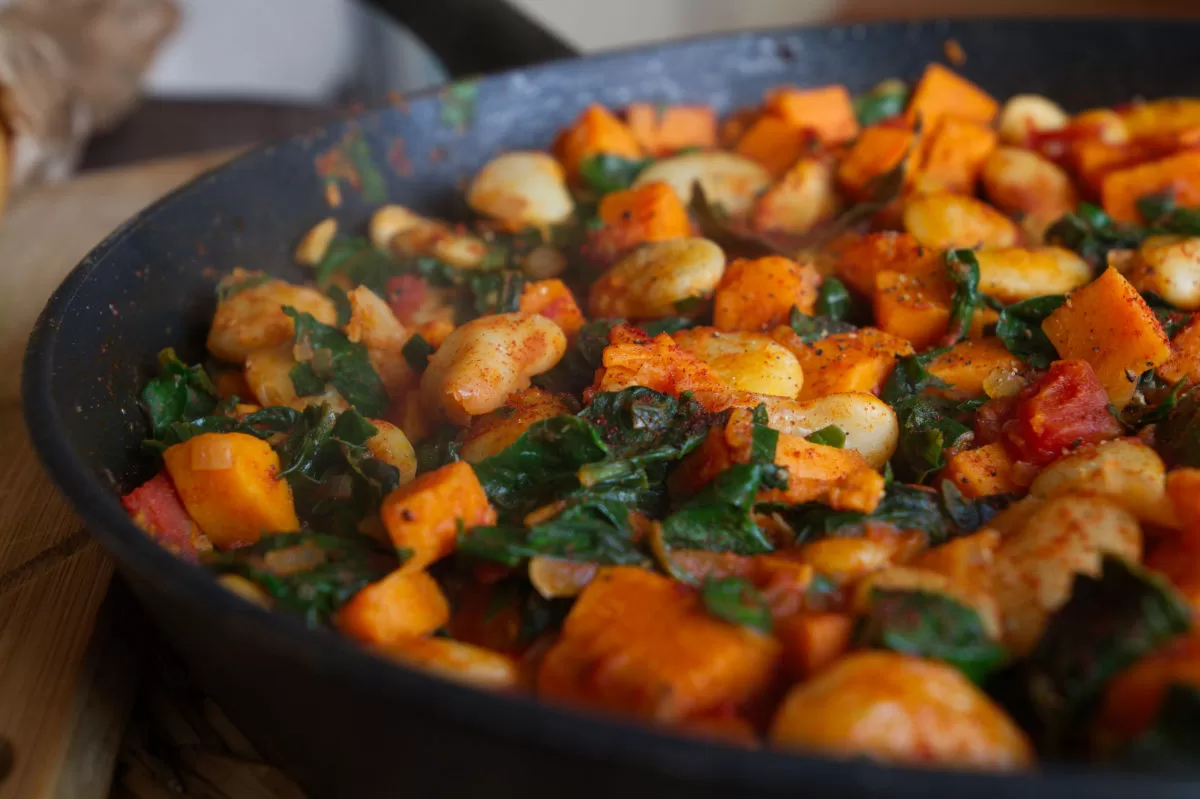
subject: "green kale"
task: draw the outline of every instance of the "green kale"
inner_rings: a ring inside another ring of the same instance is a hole
[[[464,284],[466,291],[461,297],[462,301],[456,315],[461,322],[486,315],[508,313],[519,310],[520,300],[525,282],[524,274],[515,270],[476,271],[467,277]]]
[[[895,403],[894,408],[901,429],[897,448],[890,461],[898,478],[913,483],[922,483],[946,466],[945,451],[955,446],[973,433],[967,423],[972,409],[964,409],[961,403],[938,397],[914,396]]]
[[[349,323],[353,312],[348,295],[344,288],[337,284],[331,284],[325,288],[325,293],[334,304],[336,312],[336,327],[342,328]]]
[[[172,422],[156,439],[145,442],[151,448],[160,451],[204,433],[217,433],[240,432],[267,440],[280,433],[285,433],[295,427],[301,416],[300,412],[285,406],[271,406],[239,418],[228,415],[218,414],[220,407],[214,409],[214,415],[198,417],[188,421]]]
[[[855,97],[853,101],[854,112],[860,126],[865,127],[889,118],[897,116],[903,112],[908,100],[909,92],[907,85],[901,81],[892,79],[881,83],[868,92]]]
[[[808,435],[806,438],[811,443],[834,447],[839,449],[844,448],[846,440],[846,432],[836,425],[828,425]]]
[[[1006,650],[989,635],[977,611],[947,594],[913,589],[874,588],[872,592],[869,610],[857,623],[854,636],[857,646],[888,650],[949,663],[977,683],[1006,659]]]
[[[572,416],[560,416],[536,422],[510,446],[476,465],[475,472],[491,501],[504,520],[518,520],[530,511],[579,487],[577,472],[582,465],[603,459],[609,453],[597,428],[586,419]]]
[[[541,556],[611,565],[649,565],[649,558],[637,547],[633,529],[629,522],[629,508],[621,502],[609,500],[583,502],[571,505],[551,520],[529,527],[514,525],[471,528],[458,534],[457,552],[515,568],[528,558]]]
[[[845,322],[860,315],[854,305],[854,300],[847,288],[841,281],[833,277],[827,277],[822,281],[814,307],[816,315],[839,321]]]
[[[316,283],[327,291],[332,285],[335,277],[345,278],[353,285],[363,285],[380,296],[386,296],[386,286],[388,279],[400,272],[400,266],[390,254],[377,248],[365,237],[336,236],[315,268]]]
[[[1145,292],[1143,297],[1161,324],[1168,338],[1173,338],[1187,323],[1191,317],[1190,313],[1177,309],[1160,296],[1152,292]]]
[[[1045,295],[1013,304],[1001,311],[995,332],[1010,353],[1020,358],[1033,368],[1040,369],[1048,367],[1051,362],[1058,359],[1057,351],[1042,329],[1043,321],[1066,301],[1065,295]]]
[[[952,480],[942,480],[941,489],[942,507],[953,528],[964,533],[973,532],[987,525],[996,515],[1014,502],[1017,497],[1011,494],[992,495],[968,500]]]
[[[931,373],[926,368],[933,359],[949,350],[942,348],[917,355],[905,356],[897,359],[894,369],[881,389],[880,398],[893,406],[907,399],[918,396],[928,389],[944,389],[950,387],[945,382]]]
[[[218,303],[223,303],[235,295],[245,290],[268,283],[275,279],[270,274],[253,274],[236,279],[233,275],[228,275],[218,282],[217,295]]]
[[[307,396],[323,392],[325,384],[332,385],[347,402],[368,417],[381,417],[388,408],[388,396],[381,380],[370,361],[365,345],[351,341],[340,331],[333,327],[320,323],[307,313],[298,312],[290,306],[284,306],[283,312],[292,318],[295,324],[295,344],[314,353],[309,361],[302,362],[292,370],[291,376],[298,395]]]
[[[1136,431],[1148,425],[1162,423],[1168,419],[1177,406],[1182,392],[1188,383],[1183,378],[1169,389],[1162,385],[1153,370],[1148,370],[1139,382],[1138,391],[1149,400],[1152,396],[1157,395],[1156,401],[1141,408],[1127,407],[1121,416],[1121,421],[1132,430]]]
[[[433,432],[416,444],[415,450],[418,474],[423,474],[460,459],[459,454],[462,444],[461,437],[463,429],[451,424],[442,424],[435,428]]]
[[[574,344],[554,368],[533,379],[534,385],[551,392],[578,395],[591,385],[595,377],[595,372],[601,365],[602,353],[609,343],[611,329],[623,321],[615,319],[601,319],[584,324],[577,335]]]
[[[612,154],[603,153],[585,157],[580,165],[580,174],[585,185],[597,194],[601,195],[630,188],[640,173],[651,163],[653,159],[629,159]]]
[[[173,349],[167,348],[158,353],[159,375],[147,383],[141,394],[142,404],[149,418],[154,437],[161,438],[173,424],[190,421],[210,415],[218,405],[217,391],[202,366],[188,366],[179,359]]]
[[[1119,765],[1156,773],[1173,772],[1196,772],[1200,765],[1200,689],[1188,683],[1173,683],[1168,686],[1158,713],[1152,725],[1125,746],[1116,759]]]
[[[796,334],[808,344],[834,334],[855,331],[856,327],[852,324],[825,316],[811,316],[803,313],[794,305],[789,312],[789,325]]]
[[[1193,388],[1177,396],[1174,404],[1158,424],[1155,431],[1156,449],[1171,468],[1182,466],[1200,468],[1200,389]]]
[[[1140,226],[1128,223],[1116,222],[1098,207],[1089,203],[1081,203],[1073,213],[1066,214],[1046,231],[1046,243],[1061,246],[1074,251],[1095,266],[1102,266],[1107,263],[1107,256],[1110,251],[1121,249],[1136,249],[1146,236],[1146,230]]]
[[[421,334],[413,334],[402,348],[402,354],[411,368],[418,373],[424,372],[428,365],[429,356],[435,351],[433,347]]]
[[[772,619],[770,611],[763,596],[747,580],[738,577],[718,578],[708,577],[701,586],[700,595],[703,605],[710,615],[732,624],[747,627],[764,634],[770,634],[772,627]]]
[[[948,250],[945,254],[945,261],[948,275],[955,286],[951,302],[949,327],[944,340],[947,345],[952,345],[964,339],[969,331],[975,311],[981,304],[982,298],[979,289],[980,274],[978,262],[973,251],[968,249]]]
[[[1050,618],[1038,645],[1026,659],[1002,675],[1002,680],[992,687],[1032,731],[1047,754],[1062,754],[1074,747],[1108,682],[1120,671],[1191,627],[1191,616],[1187,603],[1164,577],[1110,554],[1105,554],[1099,577],[1076,573],[1071,597]]]

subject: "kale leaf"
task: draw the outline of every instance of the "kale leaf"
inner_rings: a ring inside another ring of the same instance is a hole
[[[747,627],[769,635],[772,628],[772,617],[764,597],[747,580],[738,577],[716,578],[710,576],[702,584],[700,590],[701,601],[709,614],[732,624]]]
[[[418,373],[424,372],[428,366],[429,357],[434,351],[433,347],[421,334],[417,333],[412,335],[402,348],[402,354],[411,368]]]
[[[296,345],[313,353],[311,360],[298,363],[291,373],[293,383],[299,396],[309,396],[321,392],[326,384],[332,385],[345,400],[367,417],[380,417],[387,411],[388,397],[381,379],[371,363],[365,345],[351,341],[339,330],[319,322],[307,313],[297,312],[292,306],[284,306],[282,311],[294,320]]]
[[[1200,468],[1200,388],[1193,388],[1176,397],[1176,401],[1155,428],[1155,441],[1157,450],[1171,468],[1182,466]]]
[[[974,681],[979,681],[1005,660],[1007,650],[989,635],[980,616],[975,609],[946,594],[913,589],[874,588],[871,593],[869,610],[857,623],[854,636],[857,646],[889,650],[920,657],[939,660],[953,665]]]
[[[945,451],[959,444],[973,433],[967,423],[975,403],[961,403],[940,397],[914,396],[895,403],[894,408],[901,429],[897,448],[890,461],[897,477],[908,482],[922,483],[946,466]]]
[[[1188,683],[1171,683],[1167,688],[1157,715],[1151,726],[1126,745],[1116,759],[1119,764],[1141,770],[1156,772],[1196,772],[1200,767],[1200,689]]]
[[[188,366],[179,359],[173,349],[167,348],[158,353],[159,375],[147,383],[141,394],[142,404],[149,418],[154,437],[160,439],[174,423],[191,421],[211,414],[218,404],[217,391],[202,366]]]
[[[248,547],[207,556],[204,563],[219,574],[237,574],[259,585],[272,600],[277,608],[301,616],[311,628],[327,622],[333,613],[369,583],[381,579],[398,566],[395,558],[370,537],[358,535],[346,537],[307,531],[281,533],[263,536],[258,542]],[[323,559],[304,571],[276,570],[271,567],[271,554],[297,547],[318,550]]]
[[[580,174],[585,185],[597,194],[605,194],[630,188],[640,173],[651,163],[653,159],[630,159],[607,153],[586,156],[580,164]]]
[[[1102,266],[1107,263],[1108,253],[1113,250],[1137,248],[1146,236],[1145,229],[1137,225],[1115,221],[1097,206],[1089,203],[1080,203],[1075,212],[1067,213],[1046,230],[1046,243],[1071,249],[1095,266]]]
[[[945,254],[945,262],[948,275],[955,287],[951,302],[949,326],[944,341],[946,345],[952,345],[964,339],[969,331],[975,311],[981,304],[982,298],[979,289],[980,274],[978,261],[973,251],[968,249],[948,250]]]
[[[1048,367],[1059,355],[1042,328],[1043,321],[1066,301],[1065,295],[1047,295],[1019,302],[1008,306],[1001,311],[996,328],[996,333],[1010,353],[1020,358],[1033,368],[1040,369]]]
[[[947,383],[929,372],[927,368],[934,358],[948,351],[947,347],[916,355],[906,356],[897,359],[893,370],[881,389],[880,398],[889,404],[894,406],[902,401],[921,394],[928,389],[944,389],[949,387]]]
[[[1177,309],[1163,298],[1152,292],[1144,292],[1143,297],[1161,324],[1168,338],[1173,338],[1190,320],[1192,314]]]
[[[524,275],[521,271],[504,269],[500,270],[472,272],[464,281],[465,290],[457,314],[460,322],[464,322],[480,316],[514,312],[519,310],[520,300],[525,283]]]
[[[897,116],[903,112],[908,100],[909,92],[907,85],[901,81],[892,79],[881,83],[868,92],[857,96],[853,100],[854,113],[860,126],[865,127],[889,118]]]
[[[315,269],[316,283],[323,288],[330,288],[335,277],[345,278],[353,285],[363,285],[380,296],[386,296],[386,287],[388,279],[401,272],[400,264],[388,253],[377,248],[365,237],[336,236],[332,241]]]
[[[844,448],[846,440],[846,435],[844,430],[836,425],[828,425],[806,436],[806,440],[812,443],[839,448]]]

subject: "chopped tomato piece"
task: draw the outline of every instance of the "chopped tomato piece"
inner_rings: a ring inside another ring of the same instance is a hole
[[[1017,459],[1041,466],[1047,465],[1065,452],[1084,444],[1100,442],[1121,435],[1122,428],[1109,409],[1108,396],[1089,363],[1081,360],[1061,360],[1053,363],[1042,377],[1023,389],[1018,396],[1013,418],[1004,424],[1003,432],[1007,446]]]
[[[165,472],[160,473],[121,498],[122,504],[138,526],[154,540],[169,551],[183,558],[194,561],[200,552],[210,550],[212,546],[187,513],[174,486]]]
[[[386,285],[388,303],[397,320],[406,325],[412,324],[414,314],[421,308],[425,301],[428,290],[428,285],[424,279],[415,275],[400,275],[389,279]]]

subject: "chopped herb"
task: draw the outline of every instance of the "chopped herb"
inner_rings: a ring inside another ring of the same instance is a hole
[[[601,153],[586,157],[580,164],[580,174],[586,186],[596,193],[601,195],[630,188],[640,173],[651,163],[652,159],[630,159],[606,153]]]
[[[835,277],[827,277],[822,281],[814,307],[815,316],[823,317],[840,322],[848,322],[853,318],[861,318],[861,313],[855,309],[853,299],[845,285]]]
[[[946,594],[938,592],[909,589],[873,588],[869,610],[858,622],[854,637],[858,646],[890,650],[906,654],[943,661],[956,667],[972,680],[978,682],[1002,663],[1007,654],[1005,649],[988,634],[981,618],[975,609]]]
[[[829,425],[810,434],[805,438],[811,443],[834,447],[839,449],[844,448],[846,440],[846,432],[836,425]]]
[[[1001,311],[995,333],[1002,341],[1009,352],[1026,362],[1031,368],[1044,369],[1058,357],[1057,351],[1042,329],[1042,324],[1049,315],[1062,306],[1066,299],[1065,295],[1045,295],[1013,304]]]
[[[969,331],[976,309],[981,305],[982,297],[979,291],[980,272],[978,262],[973,251],[966,249],[948,250],[945,254],[945,261],[948,275],[955,286],[951,302],[950,321],[944,340],[946,346],[952,345],[964,339]]]
[[[433,346],[419,334],[414,334],[405,344],[402,349],[402,353],[410,367],[419,372],[424,372],[428,365],[429,356],[434,352]]]
[[[772,619],[770,611],[763,596],[747,581],[739,577],[717,578],[710,577],[705,580],[700,589],[701,601],[710,615],[735,625],[747,627],[764,634],[770,634],[772,627]]]
[[[387,410],[388,396],[381,380],[370,361],[365,345],[351,341],[337,329],[319,322],[307,313],[298,312],[290,306],[284,306],[282,311],[294,320],[296,345],[314,352],[313,358],[303,364],[307,369],[293,369],[291,375],[298,394],[306,396],[320,392],[313,390],[316,379],[332,385],[345,400],[367,417],[380,417]],[[318,364],[318,355],[322,352],[328,352],[328,364]]]

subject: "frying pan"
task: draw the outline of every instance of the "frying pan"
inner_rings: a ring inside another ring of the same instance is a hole
[[[422,94],[265,148],[200,178],[134,217],[91,252],[50,299],[31,338],[24,366],[23,403],[30,432],[42,461],[198,680],[263,752],[318,797],[444,796],[613,796],[630,791],[658,797],[839,796],[936,796],[1006,799],[1072,795],[1100,799],[1195,796],[1200,783],[1176,777],[1105,772],[1048,764],[1037,774],[1002,776],[955,771],[928,771],[741,749],[668,735],[621,720],[540,705],[530,699],[481,693],[375,659],[333,633],[307,631],[298,621],[259,610],[222,589],[201,569],[176,559],[150,541],[126,517],[116,496],[151,476],[155,465],[139,446],[146,426],[135,400],[161,346],[173,345],[187,361],[201,357],[217,276],[240,264],[299,280],[289,253],[301,231],[333,212],[346,230],[362,226],[377,199],[344,185],[342,206],[330,209],[313,159],[357,137],[365,141],[390,199],[447,218],[462,215],[461,181],[497,153],[512,148],[541,148],[589,102],[621,106],[634,100],[709,103],[721,112],[759,101],[764,90],[782,82],[817,85],[839,82],[858,92],[889,76],[915,78],[927,62],[941,59],[946,38],[956,39],[969,55],[962,72],[1000,98],[1020,92],[1042,92],[1074,110],[1141,97],[1196,94],[1200,26],[1192,22],[1073,20],[896,23],[788,29],[705,38],[535,66],[477,80],[470,89]],[[502,47],[495,59],[513,64],[521,57]],[[567,52],[542,33],[542,51]]]

